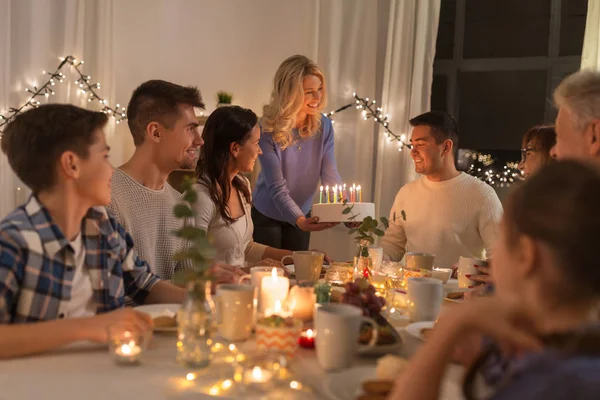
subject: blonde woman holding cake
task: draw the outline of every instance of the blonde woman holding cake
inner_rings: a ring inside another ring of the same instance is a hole
[[[260,132],[257,116],[250,110],[235,106],[217,108],[207,119],[202,135],[204,142],[196,169],[198,182],[195,186],[198,197],[195,207],[196,215],[196,226],[206,230],[212,237],[216,253],[215,259],[226,264],[242,267],[246,261],[252,263],[267,259],[280,261],[285,255],[291,255],[291,251],[278,249],[257,243],[252,240],[253,227],[250,210],[252,204],[250,183],[241,173],[252,172],[257,158],[262,153],[259,144]]]
[[[270,103],[264,107],[263,115],[260,121],[261,131],[259,143],[262,153],[259,157],[262,167],[254,193],[252,216],[255,228],[254,241],[276,248],[291,250],[308,250],[311,232],[332,228],[336,223],[320,223],[317,217],[310,217],[311,207],[319,184],[333,186],[342,182],[338,172],[334,152],[334,139],[331,121],[322,114],[327,95],[323,71],[312,61],[303,55],[295,55],[285,60],[276,72]]]

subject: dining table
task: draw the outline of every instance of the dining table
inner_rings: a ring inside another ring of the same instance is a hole
[[[176,360],[177,333],[160,333],[156,332],[143,353],[140,365],[124,366],[118,365],[108,351],[106,345],[87,343],[76,343],[48,353],[11,360],[0,361],[0,400],[40,399],[53,400],[85,399],[89,400],[176,399],[199,399],[268,398],[286,399],[294,397],[277,394],[276,390],[271,395],[251,396],[240,393],[212,396],[202,389],[204,379],[218,379],[227,374],[226,365],[210,365],[206,368],[197,370],[183,367]],[[289,371],[294,380],[308,389],[298,393],[297,399],[347,400],[333,383],[350,379],[342,375],[348,371],[325,372],[319,364],[314,349],[299,348],[289,365]],[[440,399],[457,400],[463,398],[460,391],[463,368],[452,364],[447,370]],[[410,357],[420,345],[420,340],[407,334],[402,326],[398,329],[403,343],[393,352],[399,356]],[[357,355],[351,368],[373,372],[378,357]],[[235,344],[241,353],[256,351],[255,342],[253,338]],[[347,382],[359,386],[361,382]]]

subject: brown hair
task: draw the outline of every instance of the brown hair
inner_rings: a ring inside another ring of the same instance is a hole
[[[458,125],[453,116],[448,113],[441,111],[431,111],[419,115],[409,120],[409,124],[414,127],[419,126],[429,126],[431,134],[438,146],[446,140],[451,140],[453,145],[452,152],[456,161],[457,157],[459,137],[458,132]]]
[[[199,183],[207,187],[211,198],[216,205],[223,220],[230,225],[236,221],[231,216],[228,204],[230,193],[230,179],[227,168],[231,156],[230,145],[237,142],[242,146],[250,137],[251,132],[257,123],[257,116],[253,111],[237,106],[218,107],[208,118],[201,134],[205,144],[201,147],[200,155],[196,170]],[[247,203],[251,202],[250,189],[242,176],[236,176],[232,183],[233,187],[241,192]]]
[[[600,270],[594,249],[600,236],[600,167],[596,164],[571,160],[550,163],[511,192],[505,205],[505,235],[509,248],[514,248],[521,235],[526,235],[545,244],[552,252],[555,267],[560,278],[553,281],[548,276],[548,291],[555,292],[555,298],[562,302],[575,303],[593,302],[600,292]],[[575,354],[600,354],[600,336],[598,332],[579,331],[551,334],[540,338],[544,344],[570,355]],[[466,398],[473,399],[473,382],[475,377],[490,357],[502,358],[497,348],[493,346],[486,350],[473,365],[465,377],[464,390]]]
[[[524,135],[522,142],[522,148],[526,148],[531,143],[532,147],[538,150],[544,159],[544,165],[552,160],[550,152],[556,143],[556,134],[555,127],[551,125],[539,125],[531,128]]]
[[[158,122],[165,127],[170,128],[175,124],[180,112],[179,105],[187,105],[204,109],[205,106],[203,102],[199,91],[196,87],[188,86],[182,86],[169,82],[161,80],[151,80],[143,83],[135,89],[132,95],[127,108],[127,119],[129,128],[133,137],[135,146],[141,145],[144,141],[146,128],[150,122]]]
[[[91,111],[68,104],[48,104],[26,111],[15,118],[7,127],[1,141],[1,147],[16,175],[36,194],[41,191],[50,189],[56,184],[57,176],[57,163],[61,155],[67,151],[72,151],[80,157],[86,159],[89,155],[89,148],[97,139],[96,132],[105,126],[108,119],[107,115],[102,112]]]

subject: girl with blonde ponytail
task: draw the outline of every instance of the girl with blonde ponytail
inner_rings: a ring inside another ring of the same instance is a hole
[[[334,154],[334,141],[331,121],[323,115],[322,111],[326,104],[326,84],[323,72],[314,62],[302,55],[295,55],[285,60],[276,72],[270,103],[264,107],[263,115],[260,121],[261,129],[260,147],[263,153],[259,158],[262,166],[255,189],[252,216],[255,227],[254,234],[254,241],[273,247],[294,250],[307,250],[310,239],[310,232],[328,229],[336,224],[319,223],[317,218],[311,218],[309,214],[316,191],[320,181],[323,186],[341,184]]]

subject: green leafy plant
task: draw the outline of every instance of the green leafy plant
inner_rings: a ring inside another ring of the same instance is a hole
[[[385,217],[380,217],[379,220],[370,216],[364,217],[360,224],[357,219],[359,215],[353,213],[354,204],[350,205],[344,200],[344,205],[346,206],[342,212],[345,215],[350,214],[349,218],[353,227],[347,232],[351,235],[356,234],[355,239],[359,244],[362,240],[367,241],[372,245],[375,241],[375,236],[380,237],[385,236],[385,229],[389,228],[390,221]],[[401,215],[404,221],[406,221],[406,214],[404,210],[401,210]],[[396,221],[396,214],[394,211],[392,221]]]
[[[193,188],[194,180],[189,177],[185,177],[182,186],[184,190],[183,198],[184,202],[176,205],[173,210],[175,217],[185,220],[183,227],[173,232],[174,235],[186,241],[187,245],[185,249],[177,253],[173,257],[174,260],[184,263],[189,263],[192,268],[185,268],[181,271],[177,271],[174,277],[175,283],[182,284],[193,280],[206,279],[211,279],[210,268],[215,256],[215,250],[206,231],[200,228],[195,227],[191,222],[195,216],[194,206],[197,201],[197,193]]]
[[[231,92],[219,91],[217,93],[217,99],[218,103],[223,104],[230,104],[232,103],[233,95]]]

